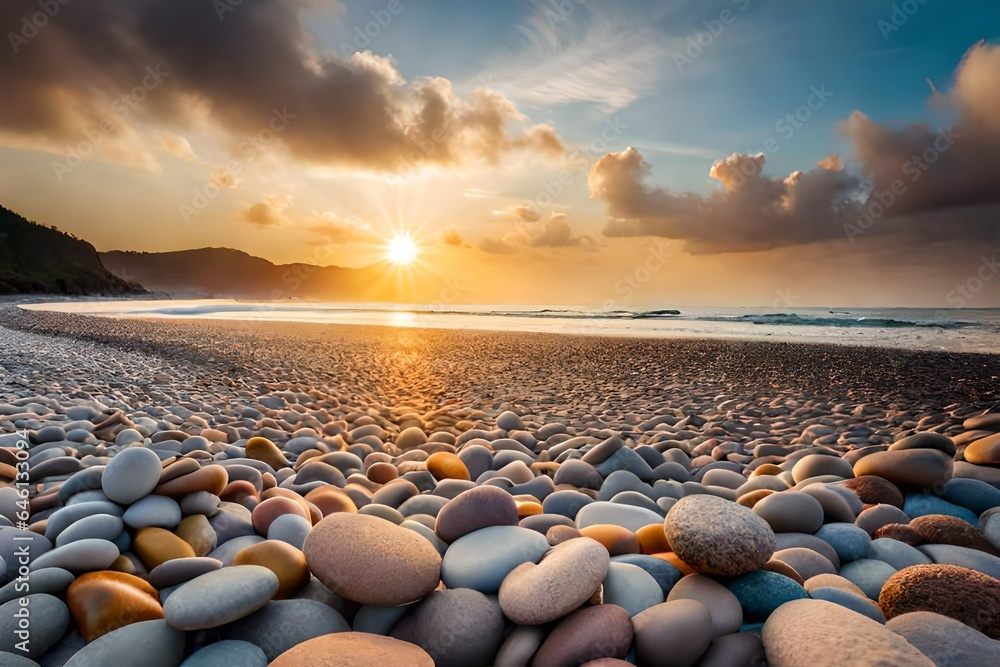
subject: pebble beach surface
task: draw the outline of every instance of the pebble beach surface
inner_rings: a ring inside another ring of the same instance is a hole
[[[120,320],[21,310],[4,303],[0,315],[0,665],[97,666],[558,665],[758,665],[1000,665],[1000,355],[936,353],[840,346],[701,340],[664,340],[256,322]]]

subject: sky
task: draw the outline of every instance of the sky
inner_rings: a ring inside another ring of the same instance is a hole
[[[906,0],[663,0],[656,2],[573,0],[466,2],[454,0],[6,0],[0,7],[0,204],[88,240],[100,250],[164,251],[224,245],[275,261],[358,267],[383,261],[394,237],[412,237],[418,255],[410,271],[445,302],[581,304],[612,308],[694,306],[861,306],[1000,307],[1000,168],[1000,4],[982,1]]]

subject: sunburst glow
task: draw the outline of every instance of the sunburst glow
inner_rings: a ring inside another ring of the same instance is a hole
[[[416,243],[409,233],[399,233],[389,240],[386,246],[386,251],[385,256],[388,261],[398,265],[410,265],[416,260],[419,253],[419,249]]]

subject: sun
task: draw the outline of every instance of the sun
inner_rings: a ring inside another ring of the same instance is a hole
[[[418,246],[408,232],[404,233],[398,233],[387,242],[385,255],[386,259],[392,263],[399,265],[410,265],[416,260],[419,253]]]

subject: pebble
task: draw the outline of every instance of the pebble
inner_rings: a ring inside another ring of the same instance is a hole
[[[435,548],[419,534],[373,516],[339,513],[326,517],[314,526],[305,542],[303,550],[312,573],[337,594],[360,603],[381,606],[396,606],[420,599],[436,588],[440,579],[441,557]],[[509,499],[509,495],[497,489]]]
[[[299,644],[281,655],[270,663],[270,667],[327,667],[332,664],[342,667],[369,667],[374,664],[383,667],[435,667],[435,663],[429,654],[418,646],[388,637],[359,632],[343,632],[324,635]]]
[[[171,627],[184,631],[214,628],[232,622],[249,615],[269,602],[280,586],[277,578],[268,568],[252,565],[227,567],[204,574],[184,584],[169,596],[163,606],[164,618]]]
[[[713,620],[709,609],[696,600],[680,599],[653,606],[632,618],[635,638],[634,647],[638,664],[660,667],[691,667],[706,652],[715,636],[713,632]]]
[[[252,643],[235,640],[221,640],[198,650],[181,663],[179,667],[217,667],[221,665],[231,665],[241,667],[267,667],[268,659],[264,651]]]
[[[654,577],[641,567],[628,563],[612,561],[609,565],[607,574],[602,585],[603,604],[615,605],[625,610],[630,617],[635,615],[652,606],[663,603],[665,599],[665,595]]]
[[[503,641],[504,629],[504,616],[495,599],[470,589],[452,589],[434,592],[414,605],[394,626],[391,633],[392,637],[421,647],[429,654],[437,667],[462,667],[466,665],[491,665]]]
[[[492,526],[516,526],[519,520],[516,503],[506,491],[493,486],[479,486],[463,492],[447,503],[439,512],[435,526],[435,532],[444,541],[450,543],[465,535],[481,528]]]
[[[1000,638],[1000,581],[978,572],[953,565],[930,564],[913,566],[897,572],[885,584],[878,599],[879,605],[887,619],[916,611],[929,611],[956,619],[994,639]]]
[[[70,625],[70,613],[66,605],[59,599],[46,593],[39,593],[16,598],[0,606],[0,651],[17,654],[32,659],[38,659],[60,640]],[[21,618],[16,614],[26,608],[30,627],[25,630],[22,626]],[[25,607],[22,601],[28,603]],[[17,648],[20,643],[23,648]]]
[[[350,626],[341,614],[323,603],[311,600],[278,600],[269,602],[258,610],[218,630],[224,640],[237,640],[255,645],[263,651],[268,661],[273,661],[280,655],[297,645],[318,637],[330,634],[351,631]]]
[[[65,663],[65,667],[92,667],[96,665],[130,665],[140,661],[143,667],[177,667],[183,658],[185,638],[183,633],[171,627],[163,620],[149,620],[126,625],[105,634],[84,647]]]
[[[509,573],[499,589],[499,603],[505,615],[517,625],[536,625],[556,620],[583,604],[597,592],[607,573],[610,562],[608,552],[598,543],[588,538],[577,538],[564,543],[550,550],[538,564],[524,563]]]
[[[161,496],[147,496],[132,504],[124,513],[122,521],[131,528],[156,527],[167,529],[175,528],[180,522],[182,518],[181,508],[176,501],[170,498]]]
[[[539,667],[575,667],[597,659],[605,658],[624,659],[628,654],[634,634],[629,612],[614,604],[606,602],[600,605],[580,609],[566,616],[551,632],[534,655],[531,665]]]
[[[124,505],[128,505],[151,493],[158,485],[162,468],[160,458],[152,451],[143,447],[128,447],[115,455],[104,469],[101,479],[101,487],[105,495],[113,501]]]
[[[908,449],[894,451],[876,452],[863,457],[854,465],[855,476],[874,475],[894,483],[922,488],[931,489],[941,486],[952,478],[953,461],[951,456],[934,449]]]
[[[904,639],[876,621],[846,608],[826,601],[806,599],[793,601],[779,607],[763,625],[762,638],[769,666],[778,667],[800,667],[804,665],[879,665],[883,667],[932,667],[934,663]]]
[[[664,525],[667,539],[673,550],[682,561],[698,572],[726,576],[734,576],[758,569],[773,556],[775,545],[774,533],[766,521],[741,505],[711,495],[695,495],[682,498],[668,513]]]
[[[810,597],[804,587],[797,582],[782,575],[764,570],[760,570],[739,576],[725,584],[738,602],[743,612],[744,623],[764,622],[778,607],[787,602]]]
[[[231,561],[231,565],[258,565],[268,568],[278,577],[279,587],[273,599],[281,600],[293,597],[310,581],[312,574],[302,551],[284,542],[273,540],[267,540],[247,547],[237,552]]]
[[[118,557],[120,552],[118,547],[111,541],[100,539],[80,539],[56,548],[37,557],[31,562],[30,569],[34,571],[39,569],[56,567],[75,572],[82,572],[107,569]]]
[[[163,618],[163,613],[159,600],[157,590],[141,578],[120,572],[103,571],[86,573],[77,578],[66,590],[66,602],[75,621],[77,629],[86,641],[90,642],[126,624]]]
[[[917,611],[903,614],[895,617],[886,623],[887,628],[900,635],[938,665],[963,665],[974,666],[994,664],[1000,656],[1000,641],[993,639],[955,619],[928,611]]]
[[[490,594],[497,593],[505,577],[515,568],[525,562],[537,563],[550,548],[544,536],[535,531],[513,526],[492,526],[468,533],[451,544],[444,555],[441,568],[441,578],[447,588],[467,588]]]
[[[710,577],[700,574],[692,574],[684,577],[672,588],[667,598],[668,602],[685,599],[698,601],[708,609],[712,618],[712,637],[716,637],[738,631],[743,624],[743,614],[741,605],[737,597],[723,585]]]
[[[753,505],[752,512],[766,521],[775,533],[786,533],[791,532],[812,534],[818,531],[823,524],[824,518],[823,508],[819,501],[810,495],[799,492],[783,492],[770,494]]]

